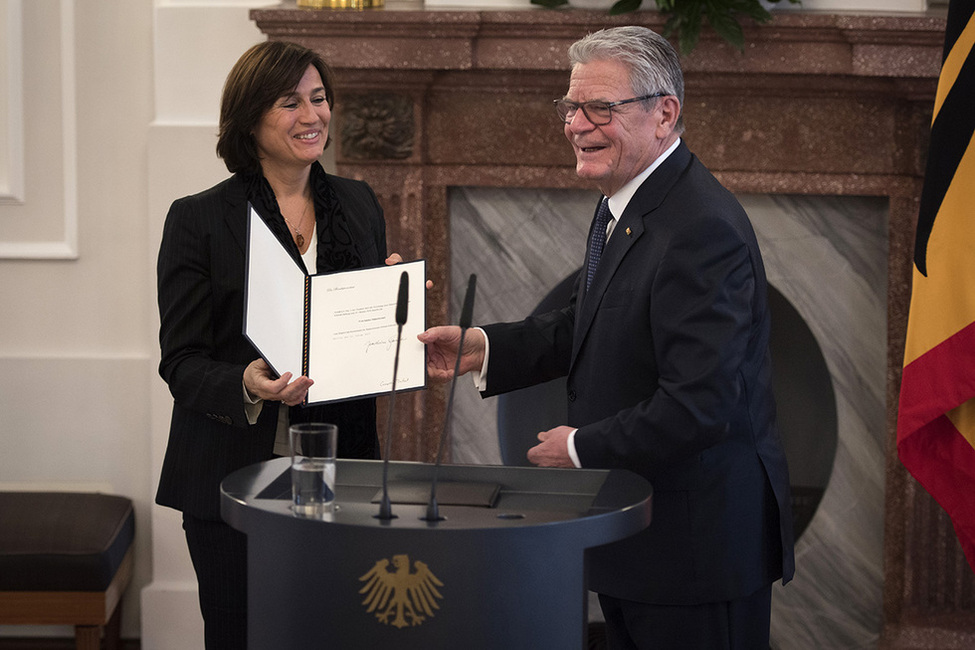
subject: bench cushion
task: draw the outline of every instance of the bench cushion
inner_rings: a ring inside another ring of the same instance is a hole
[[[0,492],[0,591],[103,591],[108,587],[134,538],[134,512],[131,500],[125,497],[95,493],[53,492]]]

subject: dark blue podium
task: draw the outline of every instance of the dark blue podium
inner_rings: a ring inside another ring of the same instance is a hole
[[[585,549],[619,540],[644,529],[650,522],[652,486],[642,478],[624,470],[570,470],[515,467],[442,465],[437,490],[441,522],[424,521],[433,465],[392,461],[388,469],[394,519],[379,520],[376,500],[381,492],[383,465],[377,461],[338,460],[335,512],[312,518],[296,517],[290,510],[289,458],[280,458],[245,468],[228,476],[222,483],[222,513],[225,521],[248,536],[249,604],[249,650],[292,648],[448,648],[498,650],[583,648],[587,616]]]

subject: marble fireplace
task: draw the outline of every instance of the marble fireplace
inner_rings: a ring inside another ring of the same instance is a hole
[[[746,50],[741,54],[707,33],[685,64],[687,140],[690,147],[741,200],[755,224],[776,301],[776,372],[789,378],[779,393],[801,525],[795,582],[776,591],[772,631],[774,648],[962,648],[975,644],[975,579],[958,549],[949,520],[899,465],[893,443],[910,280],[913,232],[944,28],[943,16],[782,13],[766,26],[746,25]],[[252,18],[268,38],[294,40],[321,51],[336,70],[338,91],[332,134],[337,172],[370,181],[386,211],[391,248],[408,258],[425,257],[436,286],[427,296],[428,323],[454,321],[469,273],[478,273],[477,322],[523,317],[578,267],[596,193],[575,179],[572,157],[550,104],[566,90],[565,50],[572,41],[602,26],[637,23],[660,30],[664,20],[653,10],[617,17],[590,11],[432,9],[389,1],[385,10],[358,12],[308,11],[290,4],[251,11]],[[452,462],[501,463],[498,406],[458,387],[451,447]],[[447,391],[434,388],[398,399],[393,458],[428,461],[436,455]]]

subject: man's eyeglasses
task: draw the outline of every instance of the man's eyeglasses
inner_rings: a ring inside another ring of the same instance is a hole
[[[657,93],[648,95],[610,102],[597,101],[578,103],[563,99],[554,100],[556,111],[563,122],[570,122],[581,108],[587,120],[597,127],[611,123],[614,107],[664,96],[668,93]]]

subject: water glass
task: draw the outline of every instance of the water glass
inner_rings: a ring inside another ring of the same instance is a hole
[[[334,506],[335,492],[335,463],[338,427],[334,424],[320,423],[303,423],[290,425],[289,432],[291,455],[291,469],[293,504],[292,509],[295,514],[306,516],[315,516],[332,510]]]

